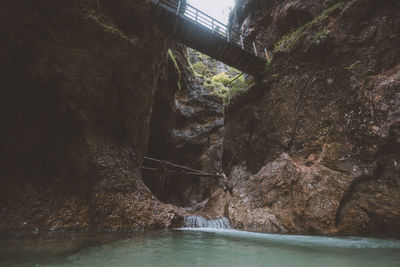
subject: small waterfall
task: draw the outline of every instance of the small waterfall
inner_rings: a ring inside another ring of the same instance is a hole
[[[224,217],[213,220],[208,220],[200,216],[189,216],[184,218],[184,227],[187,228],[204,228],[225,229],[231,229],[230,224],[228,219]]]

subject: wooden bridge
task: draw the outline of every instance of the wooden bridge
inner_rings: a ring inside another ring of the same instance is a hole
[[[256,75],[260,73],[266,66],[268,54],[266,49],[255,42],[250,42],[243,37],[240,33],[229,28],[229,27],[183,1],[173,0],[149,0],[156,8],[156,17],[162,31],[166,34],[171,36],[183,44],[207,55],[230,66],[234,67],[247,74]]]
[[[153,163],[153,167],[148,167],[144,166],[143,165],[142,170],[155,172],[161,174],[159,175],[163,177],[167,174],[179,174],[187,176],[207,177],[210,178],[222,178],[223,176],[224,175],[216,174],[210,174],[205,172],[180,165],[176,164],[163,160],[156,159],[149,157],[144,157],[144,160],[148,162]]]
[[[176,164],[163,160],[156,159],[149,157],[144,157],[144,165],[147,165],[141,167],[142,171],[147,172],[153,173],[158,178],[158,182],[156,194],[157,196],[160,192],[160,189],[164,187],[167,177],[192,177],[217,179],[221,179],[224,189],[229,188],[226,184],[227,184],[226,180],[226,176],[222,174],[213,174],[207,173],[203,171],[197,170],[184,166]]]

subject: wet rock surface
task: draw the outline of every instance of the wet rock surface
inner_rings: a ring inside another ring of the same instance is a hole
[[[379,235],[400,236],[400,201],[399,136],[400,86],[399,73],[400,55],[399,3],[395,1],[286,1],[280,2],[241,1],[242,7],[235,11],[241,15],[233,18],[247,35],[251,36],[252,29],[249,25],[254,25],[260,32],[252,38],[263,38],[263,34],[271,36],[273,42],[274,58],[268,66],[261,82],[239,97],[225,109],[225,134],[223,158],[223,166],[233,185],[233,193],[229,206],[229,215],[234,224],[240,228],[277,232]],[[291,22],[287,20],[293,12],[308,22],[297,26],[287,35]],[[310,14],[301,13],[305,8]]]

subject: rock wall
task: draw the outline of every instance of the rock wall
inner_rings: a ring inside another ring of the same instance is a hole
[[[223,188],[220,182],[172,177],[159,190],[156,180],[145,177],[150,189],[142,182],[142,159],[145,154],[211,172],[220,171],[223,125],[221,100],[205,92],[191,72],[182,48],[174,45],[172,58],[167,52],[168,44],[153,21],[151,8],[146,0],[79,0],[39,1],[5,0],[0,5],[0,83],[2,87],[0,105],[3,129],[0,133],[0,230],[86,230],[157,229],[181,223],[186,210],[160,202],[154,195],[165,202],[191,207],[187,210],[201,209],[209,214],[228,216],[236,228],[258,231],[327,234],[400,235],[400,93],[399,2],[394,0],[312,1],[274,1],[240,0],[232,14],[231,23],[249,39],[264,42],[273,55],[261,80],[251,89],[235,98],[224,110],[225,127],[222,164],[230,182]]]
[[[189,64],[186,48],[177,44],[170,51],[170,62],[169,83],[165,85],[163,90],[159,90],[156,97],[151,123],[148,155],[155,158],[165,160],[200,170],[210,173],[222,172],[221,160],[222,156],[223,129],[223,100],[204,88],[202,81],[195,74]],[[145,172],[144,178],[146,182],[159,199],[167,203],[171,203],[191,209],[198,210],[204,207],[214,189],[220,187],[220,180],[184,175],[169,175],[164,181],[160,181],[160,177],[153,172]]]
[[[139,170],[147,147],[150,117],[157,85],[163,83],[167,69],[167,55],[166,43],[152,20],[151,9],[147,1],[141,0],[116,1],[66,0],[55,1],[43,0],[36,1],[6,0],[0,3],[0,83],[2,87],[0,101],[2,128],[0,135],[0,174],[2,182],[0,189],[0,229],[52,230],[139,229],[163,228],[169,225],[178,211],[176,207],[160,203],[142,182]]]
[[[234,188],[226,209],[234,226],[245,229],[272,232],[315,233],[322,234],[400,235],[400,69],[400,5],[398,1],[357,0],[348,1],[270,1],[240,0],[231,18],[231,24],[241,30],[247,37],[266,42],[273,53],[273,59],[267,66],[261,82],[237,98],[225,110],[225,134],[223,158],[223,166]]]

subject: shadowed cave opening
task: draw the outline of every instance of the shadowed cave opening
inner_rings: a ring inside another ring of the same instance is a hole
[[[170,52],[171,59],[169,65],[169,69],[165,83],[160,83],[155,98],[150,125],[147,156],[153,158],[170,162],[209,173],[216,174],[222,172],[221,164],[224,120],[223,116],[224,96],[221,90],[225,93],[230,90],[223,83],[214,81],[222,75],[228,80],[237,75],[238,71],[231,68],[194,50],[180,47]],[[145,183],[158,199],[164,202],[200,210],[205,205],[213,190],[220,186],[220,179],[214,178],[193,176],[182,174],[167,174],[164,179],[160,179],[160,173],[156,171],[143,170],[142,175]],[[145,160],[144,167],[160,168],[160,164]],[[181,86],[181,90],[175,89],[179,80]],[[210,88],[210,84],[216,85]]]
[[[202,155],[207,149],[207,142],[196,140],[196,137],[192,137],[190,131],[186,131],[185,141],[181,144],[177,144],[177,140],[182,133],[179,130],[185,123],[184,119],[178,115],[176,109],[169,106],[157,96],[154,107],[152,118],[150,125],[149,142],[147,157],[163,160],[198,170],[203,170]],[[163,177],[160,172],[156,171],[143,170],[142,172],[145,183],[158,199],[163,202],[185,207],[190,207],[194,209],[201,209],[206,203],[211,193],[212,187],[218,185],[218,180],[214,178],[207,178],[194,176],[183,174],[176,174],[166,173]],[[157,169],[161,167],[161,163],[144,160],[144,166]],[[170,114],[170,119],[162,119],[164,114]]]

